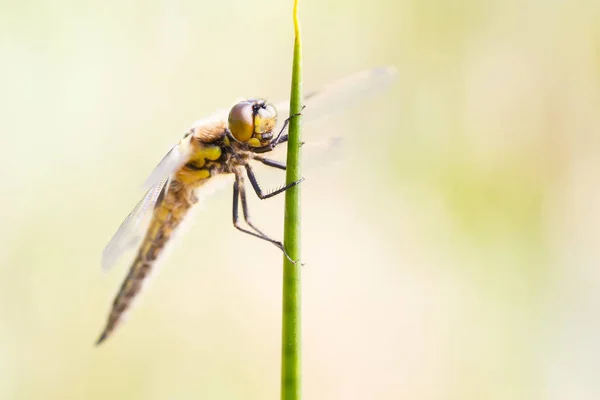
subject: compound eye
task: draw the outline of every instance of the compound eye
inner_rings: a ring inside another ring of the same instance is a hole
[[[229,114],[228,123],[229,121],[229,128],[234,137],[241,142],[246,142],[251,139],[254,133],[254,123],[253,108],[251,102],[244,101],[233,106]]]

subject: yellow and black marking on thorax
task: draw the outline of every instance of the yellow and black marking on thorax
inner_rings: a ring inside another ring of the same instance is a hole
[[[184,185],[196,185],[201,181],[209,178],[216,173],[223,173],[222,167],[226,153],[223,147],[217,144],[205,144],[197,141],[194,146],[194,151],[192,156],[186,164],[176,173],[174,179]],[[196,141],[192,137],[192,142]]]

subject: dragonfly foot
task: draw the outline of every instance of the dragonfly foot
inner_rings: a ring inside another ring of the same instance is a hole
[[[299,262],[301,266],[302,266],[306,265],[300,260],[293,260],[287,253],[283,247],[282,245],[281,248],[281,249],[284,254],[289,261],[294,265],[297,265]]]
[[[287,120],[288,121],[295,117],[301,116],[302,114],[302,112],[306,107],[304,104],[301,108],[300,112],[296,113],[293,114],[288,117]]]
[[[276,244],[280,249],[286,257],[293,265],[297,265],[299,262],[303,267],[304,263],[299,260],[294,260],[289,256],[281,242],[277,242]]]

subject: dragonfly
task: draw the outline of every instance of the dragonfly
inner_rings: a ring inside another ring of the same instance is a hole
[[[286,170],[285,163],[266,157],[269,153],[288,140],[287,128],[290,120],[300,115],[292,115],[282,121],[278,121],[278,114],[289,115],[289,102],[271,104],[262,98],[250,98],[239,101],[229,109],[222,109],[203,119],[193,123],[191,127],[160,161],[144,183],[145,194],[122,223],[103,251],[101,264],[104,269],[111,267],[130,249],[137,247],[137,252],[127,274],[114,299],[104,328],[96,343],[100,344],[112,334],[122,320],[168,243],[172,241],[177,229],[193,207],[197,204],[202,191],[208,188],[208,183],[223,175],[234,175],[232,214],[234,228],[244,233],[275,245],[289,258],[281,241],[275,239],[265,233],[254,224],[250,217],[246,192],[246,177],[257,197],[262,200],[271,198],[301,183],[302,179],[268,191],[262,190],[252,165],[258,163],[280,170]],[[336,81],[304,97],[302,116],[305,123],[334,111],[346,108],[386,89],[395,80],[396,68],[387,66],[359,72]],[[245,226],[240,219],[239,210],[240,203]]]

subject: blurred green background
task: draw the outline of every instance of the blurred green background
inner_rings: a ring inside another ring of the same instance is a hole
[[[600,399],[600,250],[600,4],[597,0],[561,1],[460,0],[340,1],[301,1],[306,91],[357,70],[391,63],[399,69],[399,81],[384,95],[304,129],[306,140],[340,134],[346,138],[343,160],[308,173],[303,186],[303,366],[305,399]],[[21,1],[0,2],[0,210],[0,399],[275,399],[279,397],[281,254],[273,247],[239,233],[231,226],[229,187],[210,198],[141,295],[128,320],[101,348],[94,347],[113,297],[129,266],[124,261],[108,273],[100,271],[100,251],[141,195],[140,185],[171,144],[177,141],[193,121],[242,97],[285,98],[289,92],[293,35],[290,1]],[[261,202],[252,197],[254,221],[275,237],[282,237],[283,197]]]

